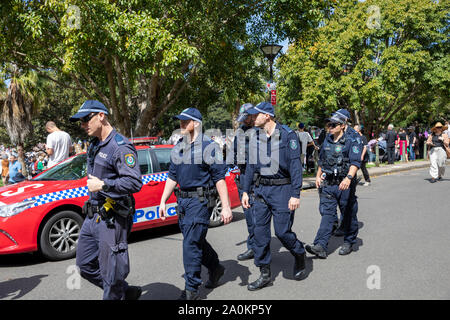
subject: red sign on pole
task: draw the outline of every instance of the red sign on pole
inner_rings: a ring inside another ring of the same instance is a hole
[[[276,90],[271,90],[271,103],[272,105],[276,105]]]

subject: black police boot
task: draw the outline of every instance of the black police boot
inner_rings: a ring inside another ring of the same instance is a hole
[[[313,246],[307,245],[305,247],[306,251],[310,253],[311,254],[316,255],[318,258],[322,259],[326,259],[327,257],[327,253],[323,247],[318,244]]]
[[[205,285],[206,288],[213,288],[217,287],[219,279],[223,276],[225,271],[225,267],[220,264],[215,268],[215,270],[209,272],[209,278],[206,284]]]
[[[199,296],[198,291],[192,291],[185,289],[187,290],[183,290],[178,300],[198,300],[199,298]]]
[[[270,265],[264,265],[260,267],[260,269],[261,273],[259,278],[255,281],[251,283],[247,287],[249,291],[253,291],[261,289],[271,283],[271,276]]]
[[[295,254],[294,256],[295,260],[294,267],[293,271],[294,279],[298,281],[303,279],[305,275],[306,270],[305,263],[305,253],[301,253],[303,254]]]
[[[253,250],[249,249],[247,251],[238,255],[237,259],[240,261],[248,260],[254,258],[254,254]]]
[[[353,251],[352,248],[352,244],[348,243],[349,242],[344,242],[344,243],[341,247],[338,253],[340,254],[338,255],[346,255],[352,252]]]
[[[138,300],[142,293],[142,291],[141,287],[137,286],[129,286],[126,291],[125,294],[125,300]]]

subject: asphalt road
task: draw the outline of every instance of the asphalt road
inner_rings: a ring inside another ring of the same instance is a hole
[[[308,277],[299,283],[292,278],[293,257],[273,235],[271,244],[272,250],[272,271],[273,285],[257,292],[249,292],[245,286],[258,277],[259,271],[251,261],[238,262],[235,257],[245,249],[246,231],[245,221],[241,208],[234,211],[234,220],[231,224],[209,230],[207,238],[218,253],[226,271],[219,287],[213,290],[202,287],[200,291],[202,299],[245,300],[286,299],[293,300],[316,299],[450,299],[449,251],[450,243],[450,214],[447,203],[450,178],[434,184],[429,183],[428,169],[419,169],[373,178],[371,187],[358,186],[360,228],[356,250],[347,256],[339,256],[338,251],[343,238],[332,238],[329,247],[329,257],[325,260],[313,259],[308,253],[307,266]],[[102,298],[102,291],[84,280],[79,280],[74,272],[75,259],[58,262],[49,262],[34,254],[0,256],[0,299],[8,300],[17,299],[94,300]],[[143,286],[142,300],[177,299],[184,287],[182,259],[182,236],[176,225],[132,234],[130,242],[131,271],[127,279],[130,284]],[[296,213],[293,229],[301,241],[311,244],[320,223],[317,191],[313,189],[302,192],[301,207]],[[208,280],[205,268],[202,274],[204,281]]]

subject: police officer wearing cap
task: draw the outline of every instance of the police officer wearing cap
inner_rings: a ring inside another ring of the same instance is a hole
[[[357,142],[361,144],[361,150],[363,150],[363,142],[359,134],[353,127],[349,125],[350,118],[350,114],[348,110],[344,109],[340,109],[331,115],[339,119],[344,122],[344,135],[349,136]],[[345,214],[347,210],[342,211],[340,216],[334,227],[333,235],[337,237],[341,237],[345,235],[344,226],[343,222]],[[356,182],[358,181],[357,173],[354,177]],[[357,183],[354,185],[356,189]]]
[[[220,146],[201,133],[202,117],[200,112],[195,108],[188,108],[173,118],[179,119],[181,132],[184,136],[172,150],[168,176],[160,204],[160,217],[165,220],[166,202],[174,190],[177,198],[177,209],[179,225],[183,236],[183,261],[185,272],[185,289],[180,296],[180,300],[195,300],[199,298],[199,288],[202,282],[201,277],[201,266],[204,265],[209,270],[209,279],[204,287],[215,288],[226,270],[219,262],[218,255],[206,239],[210,217],[216,201],[212,198],[216,190],[222,203],[222,221],[227,225],[232,219],[232,215],[225,178],[227,167],[223,161]]]
[[[362,145],[350,131],[346,131],[346,118],[339,113],[334,113],[328,123],[329,133],[321,147],[319,155],[318,170],[316,177],[316,186],[319,190],[320,198],[319,210],[322,217],[319,229],[312,245],[306,245],[306,250],[310,253],[322,259],[327,258],[327,248],[329,239],[332,233],[333,227],[337,220],[337,206],[340,210],[342,215],[342,222],[344,234],[344,242],[339,251],[339,255],[348,255],[352,250],[352,245],[356,242],[356,238],[358,233],[358,223],[357,216],[358,206],[356,194],[355,195],[357,181],[355,178],[356,173],[360,166],[361,161]]]
[[[271,272],[270,268],[271,260],[270,244],[271,238],[271,228],[270,223],[273,217],[275,234],[281,242],[294,257],[293,276],[295,280],[302,280],[305,275],[305,251],[302,243],[297,238],[296,234],[291,230],[294,220],[295,210],[300,206],[300,193],[302,185],[302,165],[300,159],[300,145],[297,134],[288,127],[275,122],[273,106],[267,102],[262,102],[247,112],[256,115],[254,125],[261,129],[258,135],[257,152],[257,159],[256,164],[249,163],[246,169],[243,187],[242,204],[245,209],[250,208],[249,194],[252,178],[255,172],[259,175],[255,182],[254,192],[255,196],[252,211],[254,225],[254,243],[255,265],[260,268],[260,277],[248,285],[248,290],[252,291],[260,289],[271,283]]]
[[[241,107],[236,121],[241,123],[237,131],[233,142],[234,150],[234,161],[233,165],[237,165],[240,171],[240,175],[236,176],[236,182],[240,199],[242,201],[242,186],[245,173],[246,164],[248,163],[249,155],[249,148],[250,138],[248,132],[252,133],[255,131],[248,131],[253,128],[254,116],[248,114],[248,110],[252,109],[254,105],[250,103],[244,103]],[[254,242],[254,226],[252,212],[252,207],[248,208],[244,208],[244,215],[245,215],[248,233],[247,242],[247,250],[237,256],[238,260],[242,261],[254,258],[253,244]],[[253,202],[253,197],[250,195],[250,206]],[[251,185],[251,192],[253,188],[253,182]]]
[[[85,204],[83,208],[86,217],[81,229],[77,246],[76,263],[80,270],[81,276],[104,290],[103,299],[108,300],[131,300],[138,299],[141,294],[141,288],[136,286],[129,286],[125,279],[129,272],[129,262],[127,238],[132,227],[134,210],[134,199],[132,194],[138,192],[142,186],[140,169],[137,160],[136,150],[129,140],[117,132],[108,121],[108,110],[103,104],[95,100],[88,100],[83,104],[75,115],[71,117],[70,121],[81,121],[81,126],[92,139],[87,152],[87,171],[88,175],[87,186],[89,193],[89,199]]]

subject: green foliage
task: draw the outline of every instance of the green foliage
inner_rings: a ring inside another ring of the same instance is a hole
[[[324,117],[339,108],[347,108],[351,111],[354,122],[361,123],[370,131],[378,132],[389,123],[404,118],[414,110],[432,105],[436,108],[448,107],[449,88],[448,23],[449,6],[448,1],[414,0],[386,0],[372,1],[368,0],[364,2],[352,1],[341,1],[329,19],[317,31],[315,38],[292,45],[287,55],[280,60],[279,89],[281,109],[284,115],[294,115],[299,112],[307,113],[316,125],[323,125]]]

